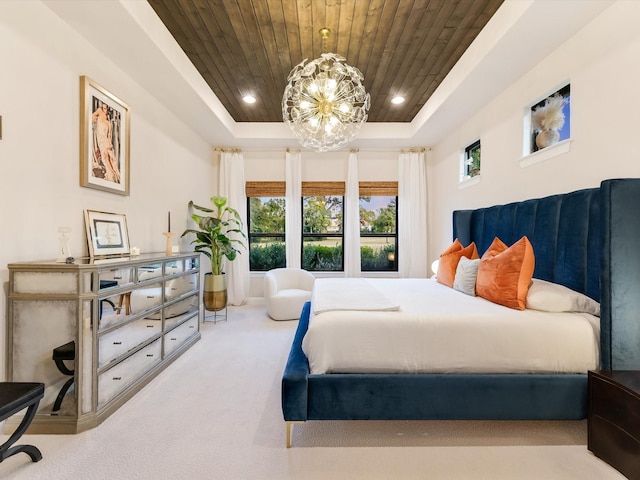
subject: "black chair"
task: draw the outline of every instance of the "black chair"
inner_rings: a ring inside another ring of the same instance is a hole
[[[56,412],[60,410],[64,397],[74,382],[74,375],[75,371],[70,369],[65,365],[64,361],[67,360],[71,361],[75,360],[75,342],[72,341],[58,347],[53,350],[53,359],[59,371],[66,375],[70,375],[71,377],[63,386],[58,394],[51,412]]]
[[[20,411],[26,408],[28,409],[18,427],[5,443],[0,446],[0,463],[9,457],[17,453],[23,452],[29,455],[33,462],[37,462],[42,459],[42,455],[40,451],[37,447],[30,445],[22,445],[12,446],[27,430],[35,416],[39,402],[44,397],[44,383],[10,382],[0,382],[0,422]]]

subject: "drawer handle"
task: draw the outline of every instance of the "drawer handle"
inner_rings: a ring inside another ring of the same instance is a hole
[[[122,379],[122,377],[114,377],[112,378],[114,381],[118,381]]]
[[[114,276],[114,279],[119,280],[123,278],[122,276]]]
[[[190,330],[191,329],[194,329],[196,327],[193,325],[189,325]]]
[[[149,357],[153,357],[155,355],[153,354],[148,354],[145,356]]]
[[[154,328],[154,325],[150,324],[152,325],[146,325],[147,328]]]
[[[145,298],[149,299],[153,299],[156,297],[152,295],[153,296],[148,296]]]
[[[116,342],[113,342],[114,345],[120,345],[123,343],[120,341]]]

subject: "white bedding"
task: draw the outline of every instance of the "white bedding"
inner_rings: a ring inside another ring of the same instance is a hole
[[[312,297],[313,313],[317,314],[332,311],[356,310],[375,311],[399,311],[399,303],[390,299],[371,282],[363,278],[335,278],[333,279],[320,279],[314,286]]]
[[[341,289],[348,289],[349,280],[367,281],[400,306],[398,311],[380,311],[334,310],[316,314],[312,305],[309,328],[303,340],[303,351],[308,356],[311,374],[333,373],[585,373],[599,365],[599,318],[586,313],[553,313],[530,310],[519,311],[498,305],[478,297],[469,296],[429,279],[340,279]],[[333,279],[316,279],[316,285],[331,281]]]

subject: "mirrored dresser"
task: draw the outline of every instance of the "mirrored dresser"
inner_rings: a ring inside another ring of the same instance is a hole
[[[200,339],[201,303],[199,253],[170,255],[152,254],[102,259],[79,258],[70,264],[52,262],[33,262],[9,264],[7,380],[17,382],[41,382],[45,384],[45,393],[28,433],[77,433],[96,426],[114,412],[166,367]],[[13,425],[7,422],[7,430],[18,427],[19,417]]]

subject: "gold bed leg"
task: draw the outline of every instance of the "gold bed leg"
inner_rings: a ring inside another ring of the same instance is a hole
[[[293,427],[294,424],[300,424],[305,422],[299,421],[287,421],[286,424],[286,448],[291,448],[291,439]]]

